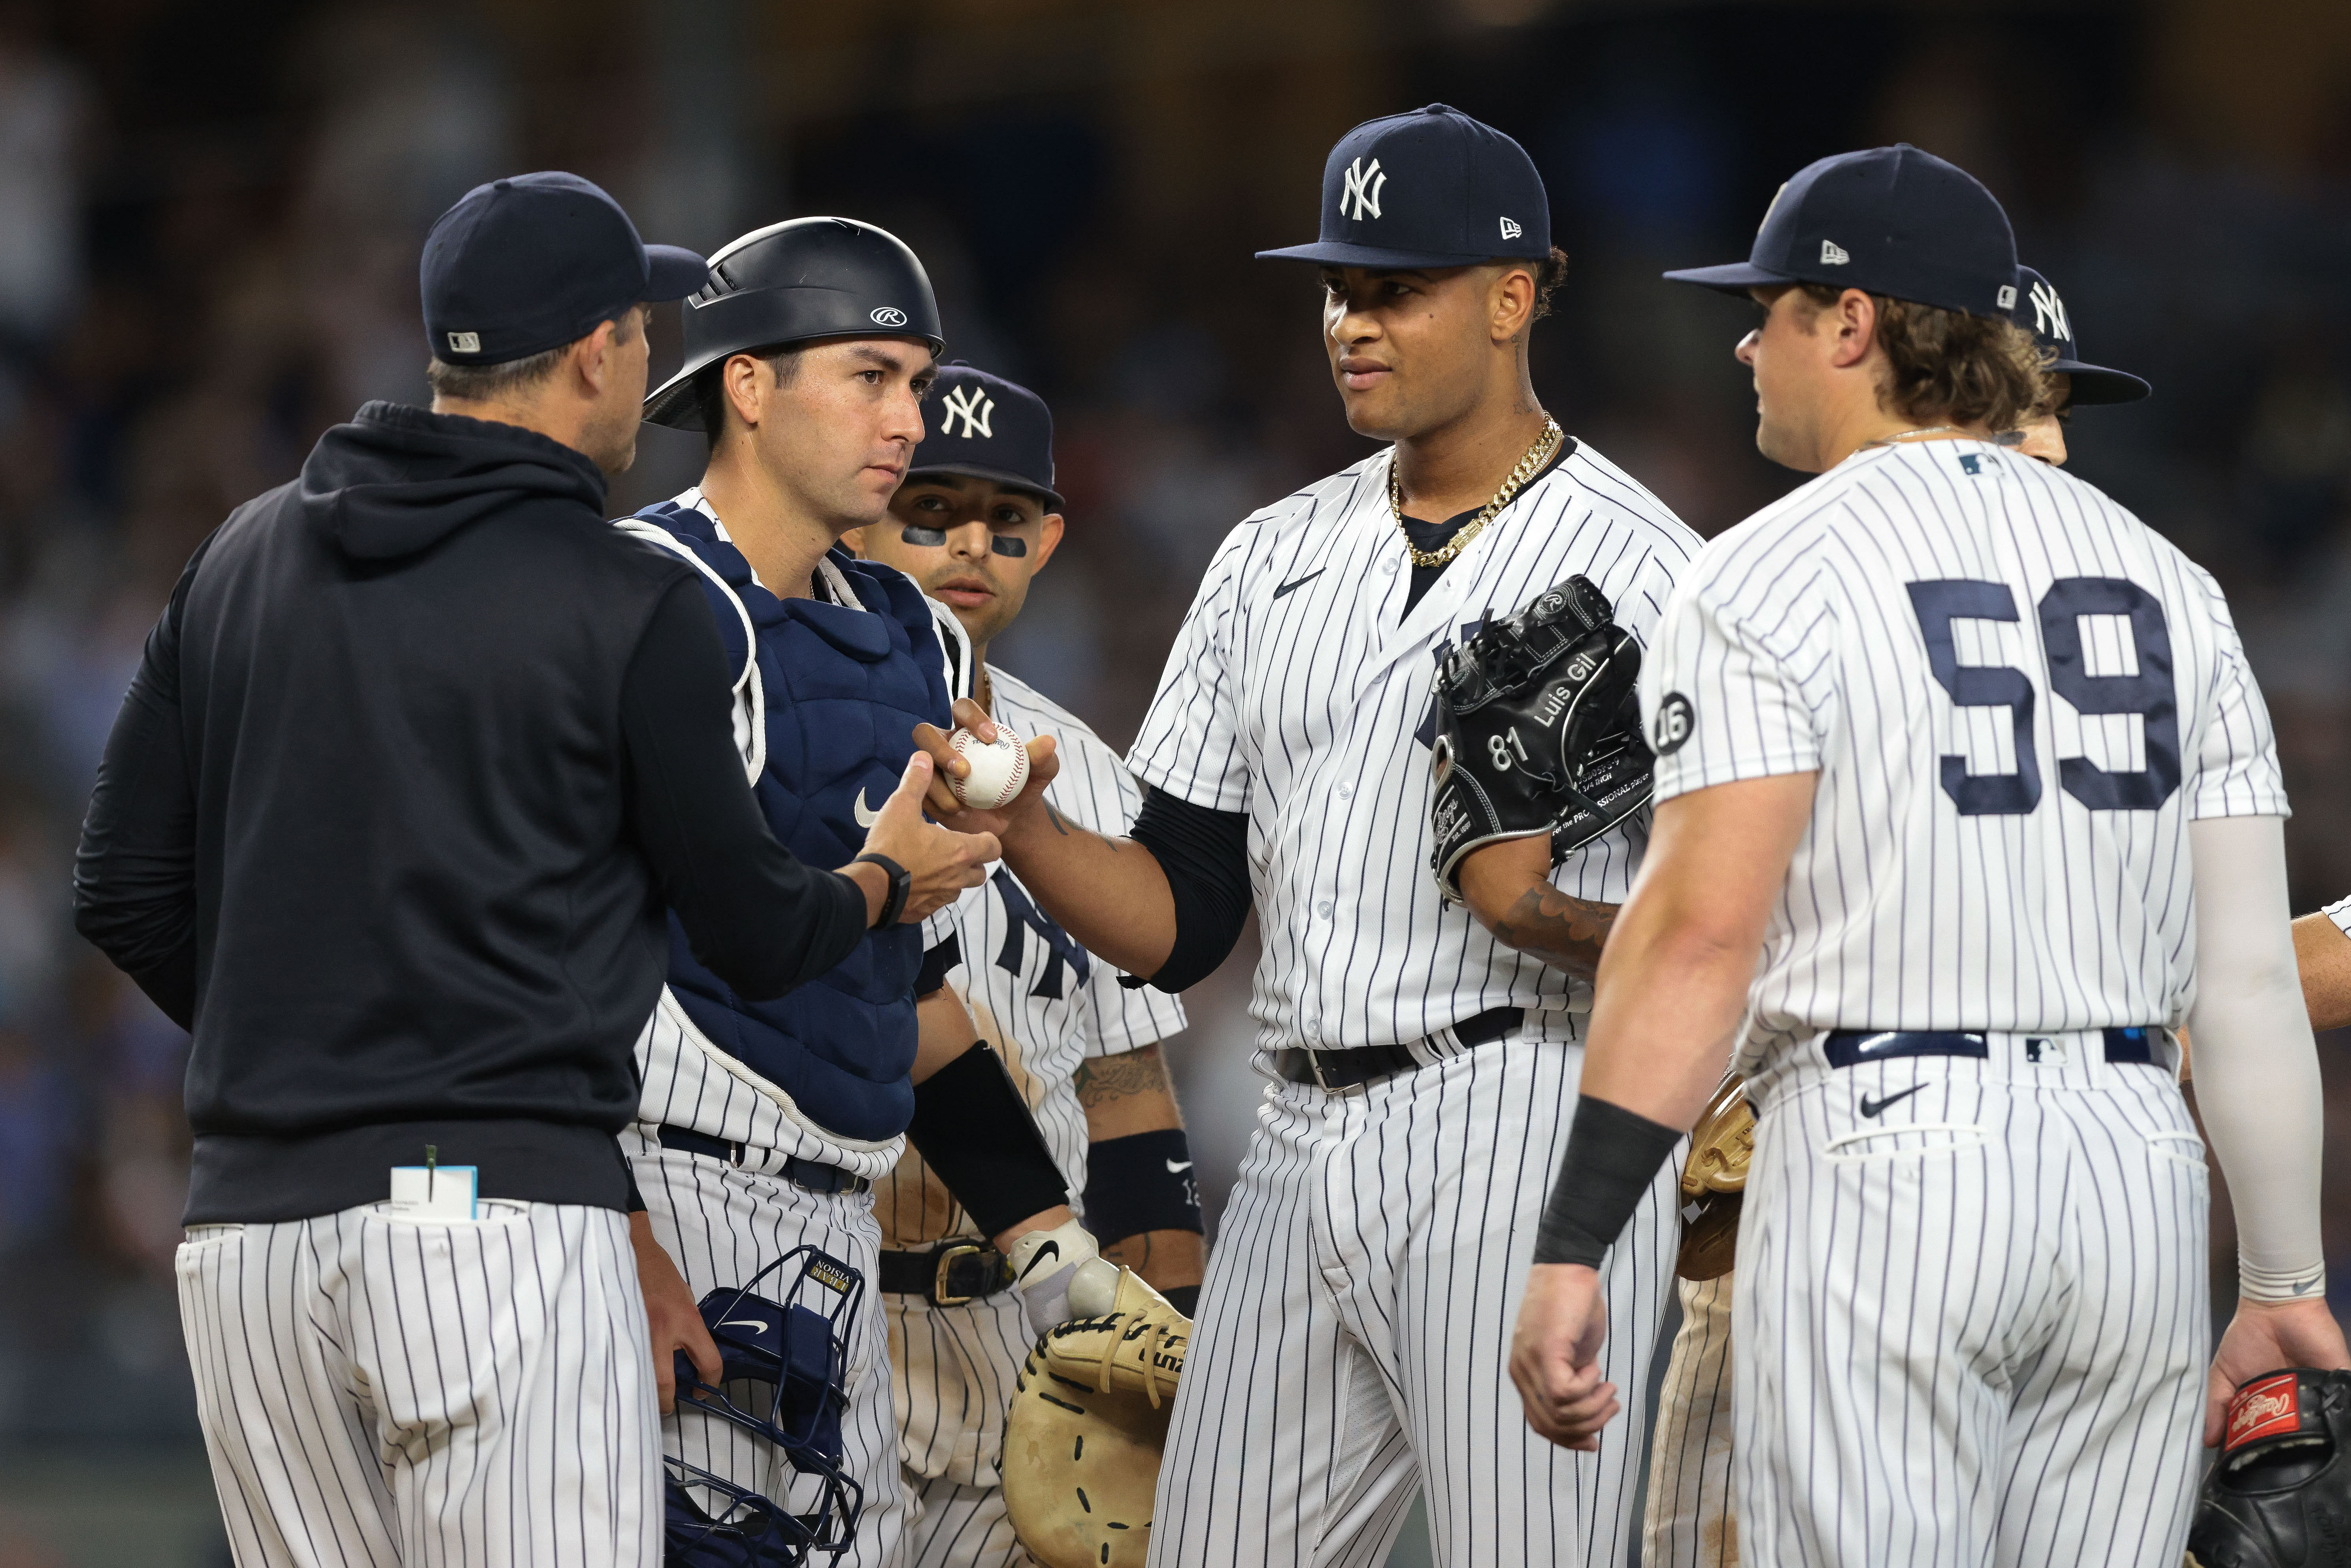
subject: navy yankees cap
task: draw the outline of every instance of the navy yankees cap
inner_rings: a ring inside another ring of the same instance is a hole
[[[1664,277],[1740,294],[1753,287],[1800,281],[1860,288],[1869,293],[1980,316],[2005,316],[2017,298],[2017,263],[2012,232],[2004,211],[1984,185],[1959,167],[1906,143],[1822,158],[1782,184],[1765,214],[1746,262],[1666,272]]]
[[[2033,334],[2036,346],[2056,357],[2046,368],[2049,373],[2065,373],[2071,377],[2070,403],[2076,405],[2126,402],[2143,399],[2151,393],[2151,383],[2134,374],[2081,361],[2069,314],[2061,297],[2044,277],[2030,267],[2019,267],[2019,298],[2010,312],[2012,320]]]
[[[1547,258],[1552,244],[1547,193],[1533,162],[1513,138],[1441,103],[1365,122],[1348,132],[1330,152],[1324,170],[1320,238],[1316,243],[1256,253],[1261,258],[1290,258],[1338,266],[1391,268],[1467,266],[1499,257]]]
[[[677,247],[644,245],[620,204],[597,185],[568,172],[541,172],[499,180],[475,188],[437,219],[423,248],[419,279],[431,352],[448,363],[483,365],[509,361],[574,341],[635,304],[678,299],[702,287],[709,273],[703,256]]]
[[[1054,487],[1051,417],[1043,399],[1029,390],[957,360],[940,367],[925,404],[925,435],[914,451],[906,479],[941,474],[976,476],[1034,493],[1045,500],[1051,510],[1061,511],[1066,503]]]

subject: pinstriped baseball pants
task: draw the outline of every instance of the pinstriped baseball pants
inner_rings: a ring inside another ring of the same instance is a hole
[[[2001,1082],[2000,1064],[1912,1057],[1791,1083],[1764,1100],[1745,1202],[1734,1298],[1735,1472],[1741,1557],[1755,1568],[1895,1563],[1937,1568],[2174,1567],[2180,1562],[2199,1473],[2203,1385],[2211,1347],[2206,1258],[2209,1181],[2202,1144],[2170,1073],[2150,1065],[2074,1069],[2089,1082]],[[1863,1118],[1859,1098],[1874,1095],[1900,1105]]]
[[[1736,1568],[1740,1561],[1738,1528],[1731,1502],[1733,1275],[1703,1281],[1677,1281],[1683,1320],[1673,1343],[1660,1394],[1644,1521],[1643,1568]]]
[[[653,1567],[661,1556],[658,1416],[644,1311],[624,1216],[603,1208],[487,1201],[475,1221],[415,1218],[373,1205],[296,1222],[198,1227],[177,1254],[179,1297],[204,1429],[231,1548],[239,1568]]]
[[[761,1269],[802,1245],[814,1245],[858,1270],[867,1283],[850,1333],[841,1469],[863,1488],[862,1508],[852,1546],[833,1562],[833,1568],[898,1568],[908,1511],[897,1461],[899,1437],[891,1395],[886,1325],[875,1282],[880,1237],[870,1194],[821,1194],[705,1155],[667,1149],[640,1123],[620,1135],[645,1202],[652,1233],[674,1260],[695,1299],[748,1282]],[[683,1410],[662,1419],[662,1435],[685,1459],[804,1513],[815,1507],[815,1493],[778,1449],[726,1422],[697,1412]],[[771,1276],[760,1292],[781,1292],[789,1286]]]
[[[1277,1082],[1268,1092],[1210,1263],[1159,1479],[1151,1553],[1153,1568],[1373,1568],[1384,1559],[1417,1489],[1425,1491],[1437,1562],[1447,1568],[1512,1568],[1530,1563],[1617,1568],[1630,1550],[1635,1481],[1648,1448],[1642,1390],[1671,1280],[1677,1164],[1666,1166],[1603,1270],[1610,1317],[1604,1371],[1628,1396],[1595,1455],[1557,1449],[1528,1428],[1506,1362],[1537,1228],[1573,1111],[1580,1048],[1502,1041],[1348,1092]]]

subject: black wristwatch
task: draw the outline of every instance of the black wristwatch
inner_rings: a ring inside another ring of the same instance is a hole
[[[911,892],[911,874],[896,862],[879,853],[864,852],[853,857],[852,864],[861,862],[873,863],[882,869],[889,878],[889,890],[878,916],[871,929],[888,930],[898,925],[909,900]]]

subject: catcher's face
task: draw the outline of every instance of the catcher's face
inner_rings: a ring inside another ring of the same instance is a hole
[[[1447,424],[1469,411],[1496,386],[1496,283],[1502,277],[1525,277],[1523,270],[1482,266],[1430,269],[1379,270],[1351,267],[1324,268],[1323,342],[1350,425],[1361,434],[1382,440],[1409,439]],[[1531,300],[1531,283],[1520,290]]]
[[[984,647],[1008,628],[1021,612],[1031,580],[1047,563],[1062,537],[1063,518],[1036,496],[978,476],[928,473],[903,483],[891,502],[888,517],[847,537],[859,554],[904,571],[931,597],[950,606],[977,646]]]
[[[748,353],[728,360],[722,374],[736,413],[747,428],[758,467],[766,480],[794,498],[804,512],[830,522],[835,534],[875,521],[884,514],[925,433],[920,402],[935,373],[928,343],[906,339],[874,339],[816,343],[774,365]]]

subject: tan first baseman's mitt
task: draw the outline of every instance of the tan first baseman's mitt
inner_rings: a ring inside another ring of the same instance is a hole
[[[1754,1144],[1755,1118],[1745,1094],[1743,1079],[1734,1072],[1726,1075],[1693,1129],[1691,1145],[1680,1183],[1684,1229],[1676,1271],[1683,1279],[1698,1281],[1719,1278],[1732,1270],[1741,1197]]]
[[[1000,1469],[1008,1516],[1022,1545],[1042,1568],[1142,1568],[1147,1555],[1156,1480],[1170,1411],[1166,1401],[1179,1380],[1191,1323],[1130,1270],[1122,1270],[1113,1312],[1061,1324],[1042,1336],[1024,1362],[1008,1415]]]

